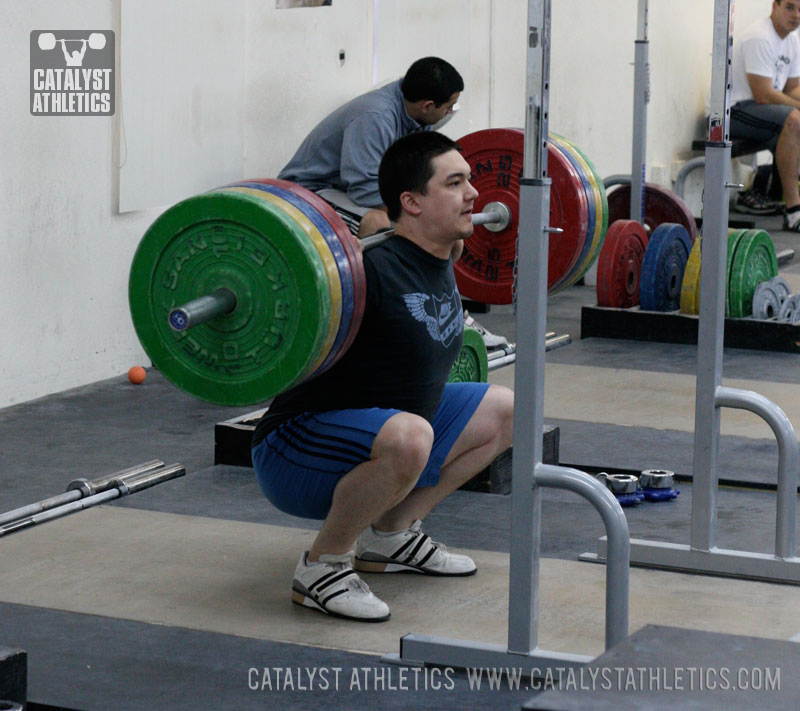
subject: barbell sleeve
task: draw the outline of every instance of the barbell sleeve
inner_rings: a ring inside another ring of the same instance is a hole
[[[211,320],[219,316],[225,315],[233,311],[236,306],[236,296],[232,291],[226,288],[221,288],[211,294],[206,295],[171,310],[168,317],[169,324],[172,329],[179,332],[184,331],[192,327]]]
[[[123,495],[132,494],[157,485],[170,480],[181,477],[185,475],[185,466],[175,463],[154,471],[144,472],[134,475],[129,475],[118,480],[114,483],[121,491]]]
[[[473,213],[471,217],[473,225],[483,225],[500,222],[501,217],[500,213],[495,212],[480,212],[478,213]]]

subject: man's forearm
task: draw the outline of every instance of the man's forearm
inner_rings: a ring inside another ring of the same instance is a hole
[[[773,89],[763,93],[755,100],[760,104],[771,104],[788,105],[794,108],[800,109],[800,88],[796,88],[790,93],[781,92]]]
[[[791,105],[796,108],[800,108],[800,86],[796,86],[792,90],[783,92],[783,95],[788,97],[792,101]]]

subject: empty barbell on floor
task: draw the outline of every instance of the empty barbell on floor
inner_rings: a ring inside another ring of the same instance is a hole
[[[66,493],[16,510],[2,516],[3,520],[12,519],[0,526],[0,536],[2,536],[125,496],[129,495],[185,475],[185,467],[179,463],[166,466],[159,459],[92,481],[81,479],[71,482]]]
[[[107,490],[113,486],[115,481],[123,481],[128,478],[156,470],[164,466],[164,462],[160,460],[153,460],[91,480],[84,478],[79,478],[70,482],[65,493],[59,494],[25,506],[0,514],[0,526],[25,518],[30,517],[43,512]]]

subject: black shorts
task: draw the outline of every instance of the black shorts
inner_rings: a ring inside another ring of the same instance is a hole
[[[731,108],[730,135],[732,139],[744,139],[762,143],[764,148],[774,152],[780,134],[787,118],[793,107],[787,105],[773,104],[758,104],[755,100],[740,101]]]

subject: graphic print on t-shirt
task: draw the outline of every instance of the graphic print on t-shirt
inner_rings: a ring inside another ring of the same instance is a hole
[[[441,298],[422,293],[412,293],[402,295],[409,311],[416,320],[425,323],[429,334],[431,338],[442,343],[443,347],[448,347],[460,332],[462,325],[462,313],[459,294],[455,290],[448,294],[443,294]]]

